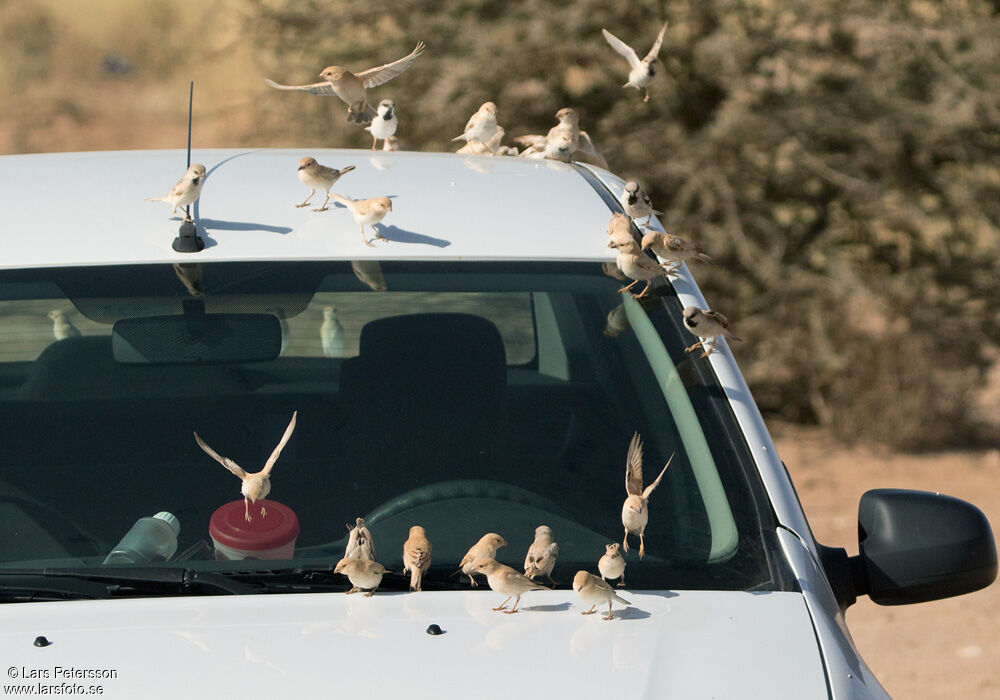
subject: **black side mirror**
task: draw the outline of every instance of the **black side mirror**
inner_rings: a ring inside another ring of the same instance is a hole
[[[936,493],[891,489],[867,491],[861,498],[858,517],[860,561],[853,566],[856,593],[869,595],[874,602],[883,605],[916,603],[964,594],[986,587],[996,579],[998,568],[996,545],[990,525],[982,511],[965,501]]]

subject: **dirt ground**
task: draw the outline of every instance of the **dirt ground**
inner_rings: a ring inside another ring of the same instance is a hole
[[[1000,697],[1000,583],[982,591],[955,598],[908,606],[879,607],[866,597],[848,610],[847,621],[859,650],[887,691],[895,698],[926,699]],[[845,547],[851,555],[857,554],[856,516],[859,499],[867,489],[889,487],[936,491],[970,501],[985,512],[996,533],[1000,527],[1000,450],[911,455],[885,452],[873,447],[839,447],[821,431],[771,424],[778,451],[790,471],[816,538],[827,545]]]

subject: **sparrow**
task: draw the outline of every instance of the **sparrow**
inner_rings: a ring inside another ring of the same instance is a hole
[[[329,191],[342,175],[356,169],[352,164],[340,170],[321,165],[313,157],[304,157],[299,160],[298,167],[298,177],[303,184],[311,188],[310,194],[302,203],[295,205],[297,209],[307,206],[309,201],[318,189],[326,192],[326,199],[321,207],[312,211],[320,212],[329,210],[327,205],[331,196]]]
[[[374,291],[387,291],[387,286],[382,272],[381,265],[376,261],[367,260],[363,261],[351,261],[352,270],[357,278],[357,279]]]
[[[642,252],[638,244],[633,241],[626,244],[615,244],[618,250],[616,263],[625,276],[634,281],[617,291],[622,292],[627,291],[639,281],[647,281],[646,286],[640,294],[632,296],[636,298],[644,297],[649,291],[651,280],[669,271],[669,264],[665,263],[661,264],[654,261],[649,256]]]
[[[202,286],[202,269],[200,264],[196,263],[173,263],[172,267],[176,275],[191,296],[200,297],[204,295],[204,290]]]
[[[515,141],[529,147],[528,151],[536,152],[547,150],[547,145],[550,140],[554,140],[560,134],[566,136],[569,142],[567,162],[578,150],[589,155],[596,160],[601,167],[607,168],[607,162],[598,152],[588,134],[579,128],[579,115],[571,108],[562,108],[555,115],[559,122],[556,126],[549,130],[546,136],[536,135],[528,135],[517,137]]]
[[[418,525],[410,526],[408,539],[403,544],[403,573],[410,572],[410,591],[421,591],[422,577],[430,567],[431,561],[432,546],[427,537],[424,528]]]
[[[605,325],[602,332],[605,337],[615,338],[621,335],[630,325],[624,305],[625,304],[619,304],[610,310],[607,316]]]
[[[602,270],[605,275],[622,282],[627,282],[628,278],[620,271],[616,263],[608,261],[603,263],[602,264]],[[613,247],[610,244],[609,247]]]
[[[652,47],[646,56],[640,61],[635,51],[629,46],[612,34],[606,29],[602,29],[603,35],[612,48],[628,61],[630,67],[629,80],[622,86],[626,88],[633,87],[644,92],[643,102],[648,102],[649,98],[648,86],[655,74],[655,69],[659,62],[658,55],[668,23],[664,23]]]
[[[631,605],[631,603],[617,595],[613,588],[600,577],[581,570],[576,573],[573,582],[573,589],[584,602],[591,604],[590,609],[580,614],[589,615],[596,612],[595,607],[599,605],[608,604],[608,615],[601,619],[608,620],[613,619],[612,610],[612,602],[616,601],[626,605]]]
[[[389,135],[384,141],[382,150],[391,152],[401,150],[400,144],[398,138],[394,135]]]
[[[623,192],[619,200],[626,213],[631,219],[636,220],[642,218],[646,218],[646,225],[649,225],[649,220],[652,215],[661,215],[662,212],[653,209],[650,198],[641,188],[637,181],[629,181],[625,183]]]
[[[726,317],[720,313],[707,309],[703,309],[693,306],[683,308],[683,322],[690,332],[701,339],[697,342],[684,350],[688,353],[692,352],[699,347],[705,348],[706,341],[710,341],[710,346],[699,357],[704,358],[715,349],[717,338],[721,336],[737,341],[743,340],[729,332],[729,323]]]
[[[350,594],[366,590],[365,597],[373,596],[381,581],[384,574],[389,572],[383,565],[372,560],[345,557],[337,563],[333,573],[346,575],[352,584],[352,588],[345,593]]]
[[[388,212],[392,212],[392,201],[387,197],[381,197],[355,200],[332,193],[331,198],[347,207],[351,212],[356,223],[361,225],[361,235],[364,242],[368,247],[375,247],[365,236],[364,230],[365,224],[373,227],[376,239],[387,240],[374,228],[374,224],[380,222]]]
[[[524,157],[535,159],[542,159],[557,160],[563,162],[570,162],[575,152],[573,141],[570,135],[563,133],[557,133],[536,146],[527,148],[520,153]]]
[[[345,68],[336,65],[325,68],[319,75],[324,81],[306,85],[282,85],[268,79],[264,80],[270,87],[281,90],[299,90],[322,96],[336,96],[349,105],[347,122],[364,125],[369,124],[376,115],[376,111],[366,101],[366,90],[383,84],[407,70],[417,57],[423,53],[425,46],[423,42],[418,42],[414,50],[405,57],[389,63],[360,72],[356,74]]]
[[[249,511],[249,503],[264,499],[269,493],[271,488],[269,475],[281,452],[293,433],[296,423],[297,411],[295,411],[281,439],[266,462],[263,468],[257,473],[248,473],[232,460],[226,457],[222,457],[209,447],[195,432],[194,436],[197,443],[206,453],[242,480],[241,492],[244,497],[245,505],[245,518],[248,523],[252,520]],[[266,516],[266,511],[262,504],[261,511],[262,517]]]
[[[374,561],[375,557],[373,538],[363,518],[357,516],[355,526],[346,525],[349,531],[349,536],[345,554],[345,559],[360,559]]]
[[[384,99],[379,104],[376,115],[365,129],[370,132],[373,138],[373,144],[371,150],[376,150],[377,142],[381,138],[383,141],[384,150],[390,150],[386,148],[388,139],[394,135],[398,126],[398,122],[395,111],[394,101],[390,99]]]
[[[342,357],[344,354],[344,329],[335,313],[335,308],[331,306],[327,306],[323,308],[324,320],[320,327],[320,334],[323,352],[324,356],[333,358]]]
[[[46,316],[53,321],[53,333],[57,342],[72,337],[77,337],[81,335],[80,331],[75,327],[64,312],[60,310],[52,310]]]
[[[482,573],[486,575],[490,588],[496,592],[506,595],[507,597],[500,606],[493,608],[494,611],[501,611],[507,614],[517,613],[517,606],[523,593],[533,590],[552,590],[547,587],[535,582],[511,567],[500,563],[492,558],[479,558],[473,567],[474,573]],[[506,609],[506,604],[512,597],[517,597],[511,610]]]
[[[507,154],[510,148],[501,146],[502,139],[505,135],[505,130],[501,127],[497,127],[492,137],[487,142],[475,141],[469,141],[455,153],[470,155],[502,155]]]
[[[524,575],[531,579],[539,575],[545,575],[553,584],[557,585],[551,576],[559,551],[559,545],[554,541],[552,531],[546,524],[536,527],[535,538],[527,553],[524,565]]]
[[[494,102],[489,101],[482,104],[476,112],[470,117],[462,134],[452,139],[452,141],[466,140],[468,146],[474,143],[487,144],[493,140],[499,127],[497,121],[497,108]]]
[[[146,201],[164,201],[172,206],[172,214],[176,213],[178,207],[182,209],[183,219],[186,223],[193,221],[183,208],[193,203],[199,198],[206,176],[206,169],[204,165],[196,163],[190,166],[181,178],[170,190],[167,194],[161,197],[147,198]]]
[[[648,522],[648,499],[661,481],[674,455],[673,453],[656,480],[643,489],[643,483],[642,462],[643,458],[641,439],[637,431],[630,442],[627,459],[625,484],[628,495],[623,505],[622,514],[622,521],[625,531],[623,543],[623,550],[628,553],[628,534],[638,534],[640,539],[640,547],[639,552],[640,560],[644,555],[644,530]]]
[[[496,550],[507,545],[503,537],[495,533],[487,533],[466,553],[460,563],[460,569],[454,573],[461,573],[469,576],[471,587],[479,587],[473,576],[477,572],[474,567],[477,560],[485,558],[490,559],[495,558]]]
[[[624,214],[618,213],[614,213],[608,225],[606,232],[609,238],[608,248],[624,247],[637,242],[632,223],[629,217]]]
[[[598,563],[598,568],[601,575],[604,579],[609,579],[620,578],[617,587],[624,587],[624,573],[626,565],[625,559],[620,552],[620,546],[618,543],[606,544],[606,552],[601,558]]]
[[[663,262],[670,263],[673,271],[680,267],[681,263],[691,259],[695,259],[705,262],[710,262],[711,258],[705,254],[699,245],[672,234],[656,231],[649,231],[643,236],[641,246],[643,251],[650,250],[658,256]]]

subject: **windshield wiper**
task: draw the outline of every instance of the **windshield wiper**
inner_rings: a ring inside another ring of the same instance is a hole
[[[177,567],[126,567],[118,568],[98,567],[40,568],[0,569],[0,593],[9,594],[18,599],[51,599],[50,597],[108,598],[135,595],[171,595],[197,593],[232,594],[244,594],[260,592],[260,587],[232,580],[222,574]],[[34,597],[30,596],[34,591],[38,594]]]

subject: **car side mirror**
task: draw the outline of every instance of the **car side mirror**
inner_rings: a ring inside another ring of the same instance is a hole
[[[873,601],[882,605],[910,604],[960,595],[984,588],[996,579],[998,568],[996,545],[990,525],[984,514],[975,506],[959,499],[935,493],[894,489],[879,489],[866,492],[860,500],[858,518],[859,556],[851,562],[856,595],[868,594]]]

